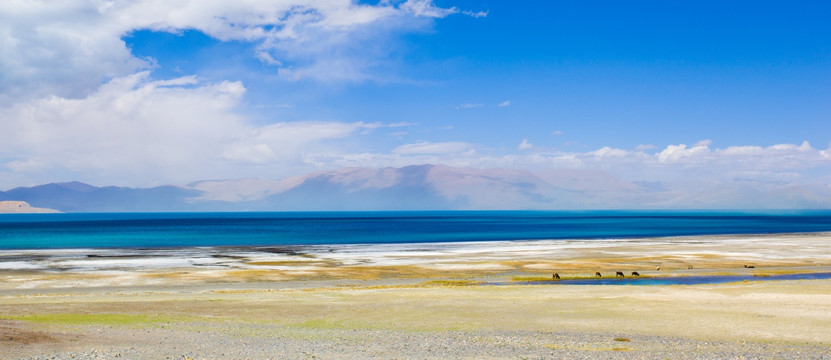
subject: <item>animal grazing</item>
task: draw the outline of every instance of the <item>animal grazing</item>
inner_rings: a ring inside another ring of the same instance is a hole
[[[753,265],[744,265],[745,268],[749,268],[751,269],[756,267]]]
[[[595,275],[597,277],[602,277],[601,273],[600,272],[596,272]]]
[[[641,275],[636,271],[635,271],[631,273],[631,276],[634,277],[638,277]]]
[[[552,279],[557,280],[561,279],[560,278],[559,274],[558,273],[554,273],[552,277]]]
[[[624,277],[624,276],[623,272],[619,271],[616,272],[616,277]]]
[[[661,267],[659,266],[657,266],[656,269],[656,271],[660,271]]]
[[[688,270],[692,270],[693,268],[692,264],[691,266],[690,264],[688,267]]]

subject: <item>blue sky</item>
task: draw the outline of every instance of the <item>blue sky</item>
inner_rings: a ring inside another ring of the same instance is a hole
[[[391,38],[389,64],[378,69],[377,80],[332,84],[286,83],[271,78],[275,71],[251,56],[256,43],[223,43],[195,31],[178,34],[144,31],[125,39],[135,55],[155,58],[160,63],[153,75],[163,79],[187,73],[242,80],[250,91],[247,100],[251,106],[292,105],[292,111],[257,111],[261,117],[302,119],[325,117],[348,121],[404,121],[429,127],[454,126],[455,132],[435,136],[513,148],[523,137],[559,147],[570,141],[589,148],[606,146],[632,148],[639,144],[665,145],[711,139],[717,144],[771,145],[785,142],[827,144],[829,124],[831,89],[831,27],[828,23],[829,7],[821,3],[784,9],[779,3],[726,4],[719,2],[682,6],[651,2],[606,2],[602,6],[578,3],[542,1],[444,4],[488,12],[487,17],[449,16],[416,31]],[[464,112],[456,108],[463,104],[482,105]],[[494,109],[507,100],[510,108]],[[567,136],[547,136],[558,130]],[[417,132],[407,139],[418,140]]]
[[[238,177],[279,178],[348,166],[400,166],[427,162],[484,168],[571,168],[604,170],[627,180],[678,180],[697,175],[727,182],[750,178],[755,180],[831,185],[831,5],[825,2],[694,2],[434,1],[416,0],[351,3],[347,1],[206,1],[195,4],[150,1],[104,2],[73,0],[58,8],[24,1],[0,5],[0,93],[3,132],[15,139],[0,146],[0,188],[54,181],[80,180],[92,183],[138,186]]]

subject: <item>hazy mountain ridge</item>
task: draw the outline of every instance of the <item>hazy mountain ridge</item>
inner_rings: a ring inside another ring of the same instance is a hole
[[[110,212],[133,211],[140,212],[163,211],[193,211],[198,209],[188,198],[199,195],[198,191],[176,186],[163,186],[151,188],[135,188],[108,186],[104,187],[97,187],[78,182],[68,182],[66,183],[54,183],[31,187],[20,187],[4,192],[0,192],[0,200],[7,200],[26,201],[34,206],[55,209],[65,212]]]
[[[690,209],[750,209],[831,208],[831,188],[827,185],[805,186],[737,181],[733,183],[699,186],[697,191],[685,191],[663,183],[646,181],[630,182],[601,171],[565,169],[551,169],[535,172],[524,170],[459,168],[441,165],[414,165],[400,168],[347,168],[313,173],[281,180],[260,179],[256,178],[200,181],[181,186],[163,186],[151,188],[97,187],[77,182],[59,183],[17,188],[0,193],[0,200],[26,201],[35,206],[70,212],[221,211],[409,210],[528,209],[534,210],[579,209]]]

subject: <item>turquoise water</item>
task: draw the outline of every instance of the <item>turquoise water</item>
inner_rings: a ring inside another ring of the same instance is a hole
[[[115,247],[136,248],[211,246],[305,245],[319,244],[404,243],[554,239],[597,239],[655,237],[694,235],[782,233],[831,231],[831,211],[753,212],[731,212],[567,211],[425,211],[421,212],[309,212],[259,213],[131,213],[97,214],[0,214],[0,249],[29,249]]]

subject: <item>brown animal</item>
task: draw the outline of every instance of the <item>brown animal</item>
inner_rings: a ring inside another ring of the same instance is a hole
[[[656,271],[660,271],[661,267],[659,266],[657,266],[656,269]]]
[[[638,276],[639,278],[640,274],[636,271],[635,271],[631,273],[631,276],[634,277]]]
[[[554,273],[552,277],[555,280],[559,280],[560,278],[560,277],[558,273]]]
[[[624,276],[623,272],[619,271],[616,272],[616,277],[624,277]]]
[[[756,267],[752,265],[751,265],[744,265],[745,268],[749,268],[751,269]]]
[[[596,272],[595,275],[597,277],[602,277],[601,273],[600,272]]]
[[[692,270],[693,268],[692,264],[691,266],[690,264],[688,267],[688,270]]]

